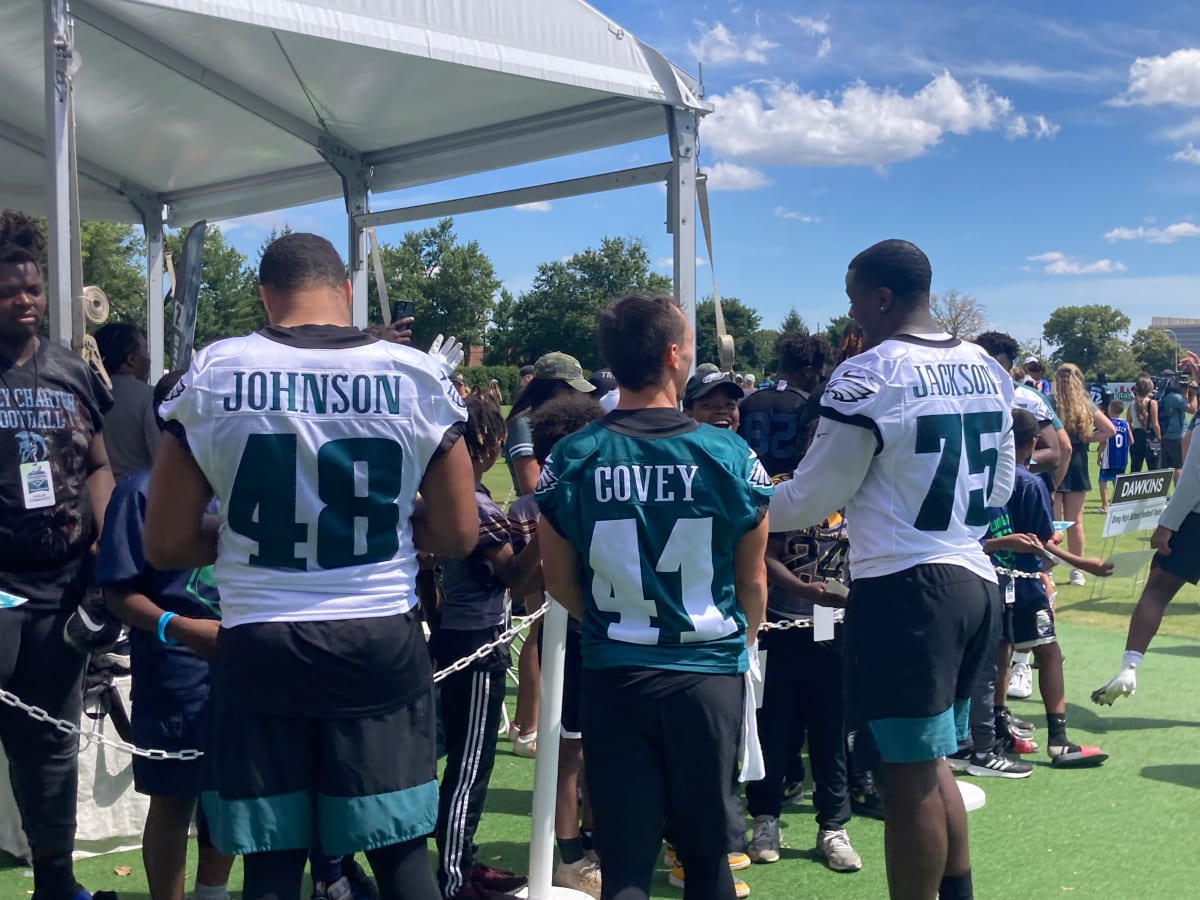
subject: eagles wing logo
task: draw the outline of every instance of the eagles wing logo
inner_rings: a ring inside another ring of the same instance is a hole
[[[750,457],[753,461],[752,468],[747,480],[752,486],[760,488],[769,488],[773,487],[773,482],[758,458],[752,451]]]
[[[825,391],[832,399],[841,403],[859,403],[873,396],[878,392],[878,388],[870,374],[861,370],[848,370],[830,380],[826,386]]]
[[[184,391],[187,387],[186,379],[180,378],[180,379],[163,400],[164,403],[168,403],[178,398]]]
[[[552,469],[552,456],[546,458],[546,460],[534,489],[535,494],[545,493],[555,488],[558,480]]]

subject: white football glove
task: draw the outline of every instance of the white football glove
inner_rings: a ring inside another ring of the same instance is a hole
[[[435,338],[429,349],[428,353],[444,366],[452,373],[462,362],[465,356],[465,346],[453,336],[446,338],[439,333]]]

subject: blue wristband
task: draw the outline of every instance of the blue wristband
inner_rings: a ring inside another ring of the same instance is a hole
[[[177,614],[166,610],[160,617],[157,624],[157,636],[159,641],[166,645],[177,645],[178,641],[166,635],[166,628],[171,619],[175,618]]]

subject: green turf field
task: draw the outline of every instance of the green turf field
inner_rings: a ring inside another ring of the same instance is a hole
[[[1200,589],[1186,588],[1172,606],[1159,637],[1141,670],[1139,694],[1108,709],[1092,706],[1089,692],[1113,674],[1120,661],[1125,626],[1137,596],[1131,579],[1114,579],[1095,585],[1060,588],[1058,607],[1061,639],[1067,660],[1068,722],[1074,741],[1101,744],[1112,756],[1100,770],[1053,771],[1042,757],[1033,776],[1027,780],[975,779],[988,793],[988,805],[969,816],[977,896],[1043,900],[1067,896],[1088,900],[1124,900],[1135,897],[1196,897],[1194,823],[1200,788],[1200,743],[1191,729],[1200,727],[1200,693],[1193,692],[1200,653]],[[865,861],[862,873],[835,875],[808,856],[817,832],[808,803],[785,811],[783,860],[741,873],[759,900],[790,900],[794,898],[877,900],[886,896],[881,822],[856,819],[849,824],[850,837]],[[528,860],[530,792],[534,762],[514,757],[501,742],[479,838],[482,861],[524,871]],[[77,865],[78,876],[88,887],[120,890],[123,900],[149,900],[139,852],[90,859]],[[11,863],[0,871],[0,900],[27,896],[33,886],[25,867]],[[1092,497],[1086,517],[1089,553],[1100,554],[1102,518]],[[499,502],[508,498],[511,487],[502,461],[485,479]],[[1040,702],[1013,702],[1016,714],[1043,725]],[[654,897],[679,898],[661,869],[656,877]],[[1117,550],[1145,546],[1143,536],[1120,539]],[[130,866],[130,876],[115,876],[115,866]],[[240,869],[235,868],[233,886],[240,884]]]

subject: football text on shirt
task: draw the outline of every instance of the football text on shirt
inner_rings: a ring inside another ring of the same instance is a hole
[[[253,411],[281,411],[322,414],[330,413],[381,414],[400,414],[403,376],[391,374],[355,374],[348,372],[331,373],[263,371],[233,371],[233,393],[225,395],[222,406],[226,412]]]
[[[932,395],[945,396],[973,396],[986,394],[999,395],[1000,389],[992,374],[986,366],[977,364],[918,364],[914,366],[921,384],[912,386],[913,396],[919,399]]]
[[[598,502],[627,502],[636,497],[639,502],[693,502],[692,485],[699,466],[693,465],[619,465],[596,467],[594,474],[595,497]]]

